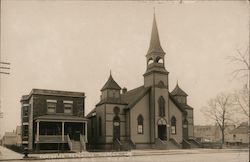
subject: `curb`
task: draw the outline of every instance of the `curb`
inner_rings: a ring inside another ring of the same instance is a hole
[[[107,155],[98,155],[98,153],[88,153],[90,152],[79,154],[67,154],[66,156],[62,157],[56,155],[53,157],[54,156],[48,157],[47,158],[45,153],[44,157],[32,157],[26,158],[8,159],[0,159],[0,161],[9,161],[24,160],[28,161],[31,160],[35,161],[36,160],[49,160],[56,159],[71,159],[90,158],[94,158],[113,157],[123,157],[142,156],[149,156],[168,155],[181,155],[192,154],[196,154],[207,153],[205,154],[214,153],[221,153],[240,152],[248,152],[248,150],[244,150],[246,149],[242,150],[219,150],[221,151],[215,150],[199,150],[198,152],[184,151],[170,151],[166,152],[162,151],[152,151],[132,152],[124,152],[120,153],[116,152],[117,153],[111,152],[107,153]]]

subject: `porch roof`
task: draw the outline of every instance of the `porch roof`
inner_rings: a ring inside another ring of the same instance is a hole
[[[33,119],[36,121],[58,121],[73,122],[83,122],[88,120],[84,117],[74,116],[70,115],[54,114],[49,114],[51,115],[47,115],[39,116]]]

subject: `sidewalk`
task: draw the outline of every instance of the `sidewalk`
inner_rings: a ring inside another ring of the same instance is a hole
[[[91,152],[71,153],[61,153],[35,154],[29,154],[29,158],[24,160],[37,160],[62,159],[85,158],[91,158],[112,157],[121,157],[140,156],[146,156],[167,155],[176,155],[181,154],[179,155],[190,154],[215,153],[236,152],[240,152],[242,151],[247,153],[248,149],[200,149],[180,149],[178,150],[134,150],[127,152]],[[4,161],[21,160],[23,159],[23,155],[12,151],[8,149],[4,148],[0,146],[2,154],[0,154],[0,161]]]
[[[23,155],[15,152],[4,147],[0,146],[0,161],[3,161],[9,159],[22,159],[23,157]]]

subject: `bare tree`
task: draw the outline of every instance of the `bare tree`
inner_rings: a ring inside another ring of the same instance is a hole
[[[221,93],[220,94],[216,96],[216,97],[209,100],[207,105],[203,110],[204,115],[214,122],[219,126],[222,138],[221,141],[222,146],[223,146],[225,139],[225,130],[227,126],[228,125],[233,122],[232,117],[232,113],[233,103],[232,96],[231,94]]]
[[[239,90],[234,93],[234,104],[239,113],[248,118],[250,117],[249,114],[249,92],[247,88],[247,85],[246,85],[241,89]]]
[[[244,77],[248,77],[250,69],[249,58],[249,48],[247,48],[245,52],[243,52],[238,49],[237,48],[237,52],[236,55],[232,56],[229,56],[228,59],[235,65],[236,69],[235,68],[233,72],[232,70],[232,74],[233,78]]]

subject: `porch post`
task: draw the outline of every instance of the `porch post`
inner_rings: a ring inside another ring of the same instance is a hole
[[[62,123],[62,141],[64,141],[64,120]]]
[[[38,143],[39,139],[39,121],[37,121],[37,133],[36,133],[37,135],[36,138],[37,136],[36,140]]]
[[[85,139],[87,139],[87,122],[84,122],[85,128]]]

